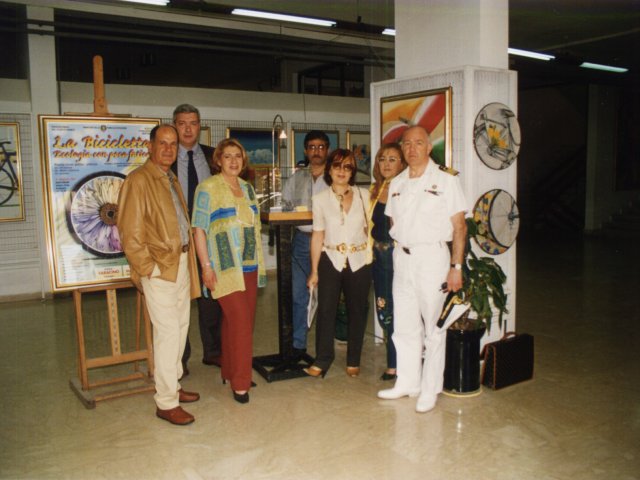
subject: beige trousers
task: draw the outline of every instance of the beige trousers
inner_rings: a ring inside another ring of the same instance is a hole
[[[188,253],[181,253],[178,274],[176,283],[157,278],[160,273],[156,264],[150,279],[144,276],[141,280],[146,304],[153,327],[153,342],[155,369],[154,376],[156,388],[155,401],[158,408],[165,410],[179,406],[178,393],[181,387],[178,380],[183,374],[181,360],[188,332],[190,315],[190,281],[188,269]]]

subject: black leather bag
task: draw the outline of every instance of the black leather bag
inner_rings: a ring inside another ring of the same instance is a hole
[[[513,332],[508,332],[498,341],[486,345],[484,349],[484,361],[481,380],[482,384],[496,390],[533,378],[534,362],[534,341],[533,336],[526,334],[517,334]]]

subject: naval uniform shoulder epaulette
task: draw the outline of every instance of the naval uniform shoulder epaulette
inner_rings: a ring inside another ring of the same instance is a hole
[[[444,172],[449,174],[453,176],[457,176],[459,173],[458,171],[452,168],[447,167],[443,165],[439,165],[439,169]]]

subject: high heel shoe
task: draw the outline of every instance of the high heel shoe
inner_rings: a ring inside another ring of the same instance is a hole
[[[397,378],[397,374],[395,373],[390,373],[386,371],[381,375],[380,380],[385,381],[394,380]]]
[[[360,367],[353,367],[347,366],[346,368],[346,372],[348,376],[352,377],[356,377],[359,376],[360,371]]]
[[[326,370],[324,370],[316,366],[311,366],[302,370],[309,376],[314,377],[320,377],[324,378],[326,374]]]
[[[246,392],[242,394],[238,393],[235,391],[233,391],[233,396],[235,400],[239,403],[244,404],[249,402],[249,394],[250,393]]]

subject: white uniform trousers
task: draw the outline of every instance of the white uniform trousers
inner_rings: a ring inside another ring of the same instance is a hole
[[[447,293],[440,292],[442,284],[446,280],[450,266],[450,254],[445,241],[412,248],[409,255],[398,245],[393,252],[394,275],[393,281],[394,325],[393,341],[397,351],[397,379],[395,387],[399,391],[415,392],[420,391],[421,397],[429,396],[434,398],[442,391],[446,341],[446,332],[436,326]],[[423,367],[423,348],[425,352]]]
[[[153,327],[153,341],[155,370],[154,375],[156,391],[154,398],[158,408],[164,410],[171,409],[179,406],[179,391],[181,387],[178,380],[183,374],[181,361],[189,328],[190,310],[190,281],[188,269],[188,253],[181,253],[178,274],[176,282],[171,282],[158,278],[159,270],[156,264],[151,279],[142,276],[141,280],[146,304]]]

